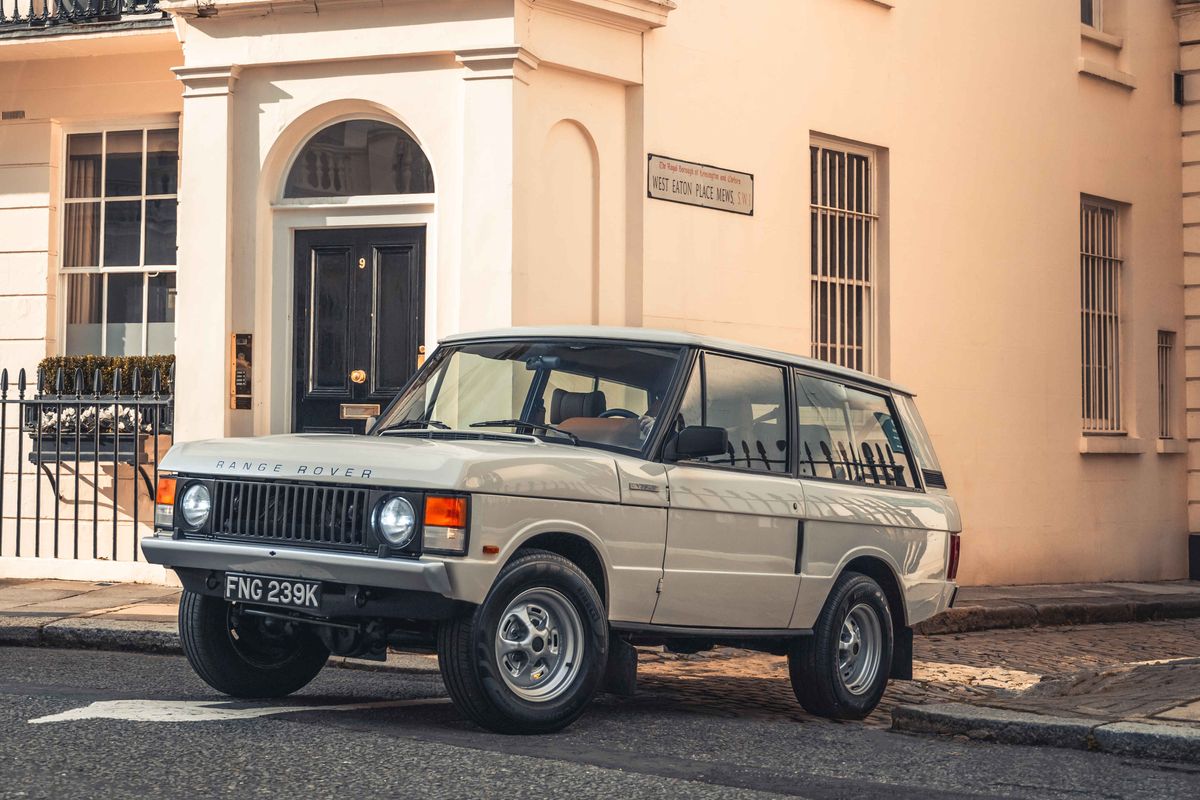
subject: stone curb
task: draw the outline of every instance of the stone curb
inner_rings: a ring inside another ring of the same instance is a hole
[[[51,618],[37,622],[14,623],[0,615],[0,645],[100,650],[182,655],[182,649],[174,623],[103,619],[84,617]],[[387,661],[380,662],[334,656],[330,658],[329,665],[339,668],[402,673],[436,673],[438,669],[436,658],[410,653],[389,653]]]
[[[920,706],[898,706],[892,710],[892,730],[912,733],[967,736],[972,739],[1009,744],[1043,746],[1089,750],[1130,757],[1196,763],[1200,763],[1200,728],[1148,722],[1111,722],[1044,715],[956,703],[945,703]]]
[[[933,635],[959,633],[994,629],[1065,625],[1097,624],[1189,618],[1200,617],[1200,597],[1160,596],[1151,595],[1143,599],[1096,600],[1053,602],[1014,602],[1002,605],[976,606],[957,606],[914,626],[914,632],[920,635]]]

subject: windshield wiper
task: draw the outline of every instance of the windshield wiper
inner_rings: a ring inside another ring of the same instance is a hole
[[[477,422],[471,424],[470,427],[511,427],[520,432],[521,427],[555,433],[568,438],[575,445],[579,445],[579,439],[574,433],[552,425],[530,422],[517,419],[502,419]]]
[[[450,426],[438,420],[413,419],[411,420],[406,420],[390,425],[379,431],[379,435],[395,430],[403,430],[417,428],[434,428],[442,430],[449,430]]]

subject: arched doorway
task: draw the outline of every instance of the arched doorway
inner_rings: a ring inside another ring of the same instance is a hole
[[[401,388],[416,368],[424,339],[425,256],[426,230],[425,225],[294,229],[292,409],[291,426],[294,431],[364,432],[366,419],[375,415]],[[283,191],[283,201],[318,207],[365,197],[384,201],[388,196],[433,194],[433,173],[423,150],[407,132],[393,124],[373,119],[350,119],[324,127],[302,145],[288,172]]]

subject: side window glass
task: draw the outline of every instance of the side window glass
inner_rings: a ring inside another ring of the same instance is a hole
[[[903,487],[912,487],[914,483],[910,461],[899,432],[899,425],[885,397],[849,388],[847,394],[853,439],[857,448],[859,480],[869,484]]]
[[[797,405],[799,473],[802,477],[813,477],[852,482],[859,480],[847,413],[848,405],[846,388],[837,383],[805,375],[797,375]]]
[[[707,353],[702,355],[690,378],[676,423],[676,429],[691,425],[705,425],[725,428],[729,437],[729,449],[725,455],[700,459],[705,462],[764,472],[788,473],[789,451],[784,369],[778,367]]]
[[[806,375],[797,375],[798,448],[801,475],[840,481],[909,488],[913,486],[912,467],[897,420],[885,397]]]

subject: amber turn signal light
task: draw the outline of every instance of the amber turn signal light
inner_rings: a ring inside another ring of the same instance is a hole
[[[158,481],[156,496],[156,503],[160,505],[174,505],[175,501],[176,481],[175,477],[160,477]]]
[[[443,496],[430,495],[426,498],[424,520],[426,526],[453,528],[465,528],[467,519],[467,501],[465,497]]]

